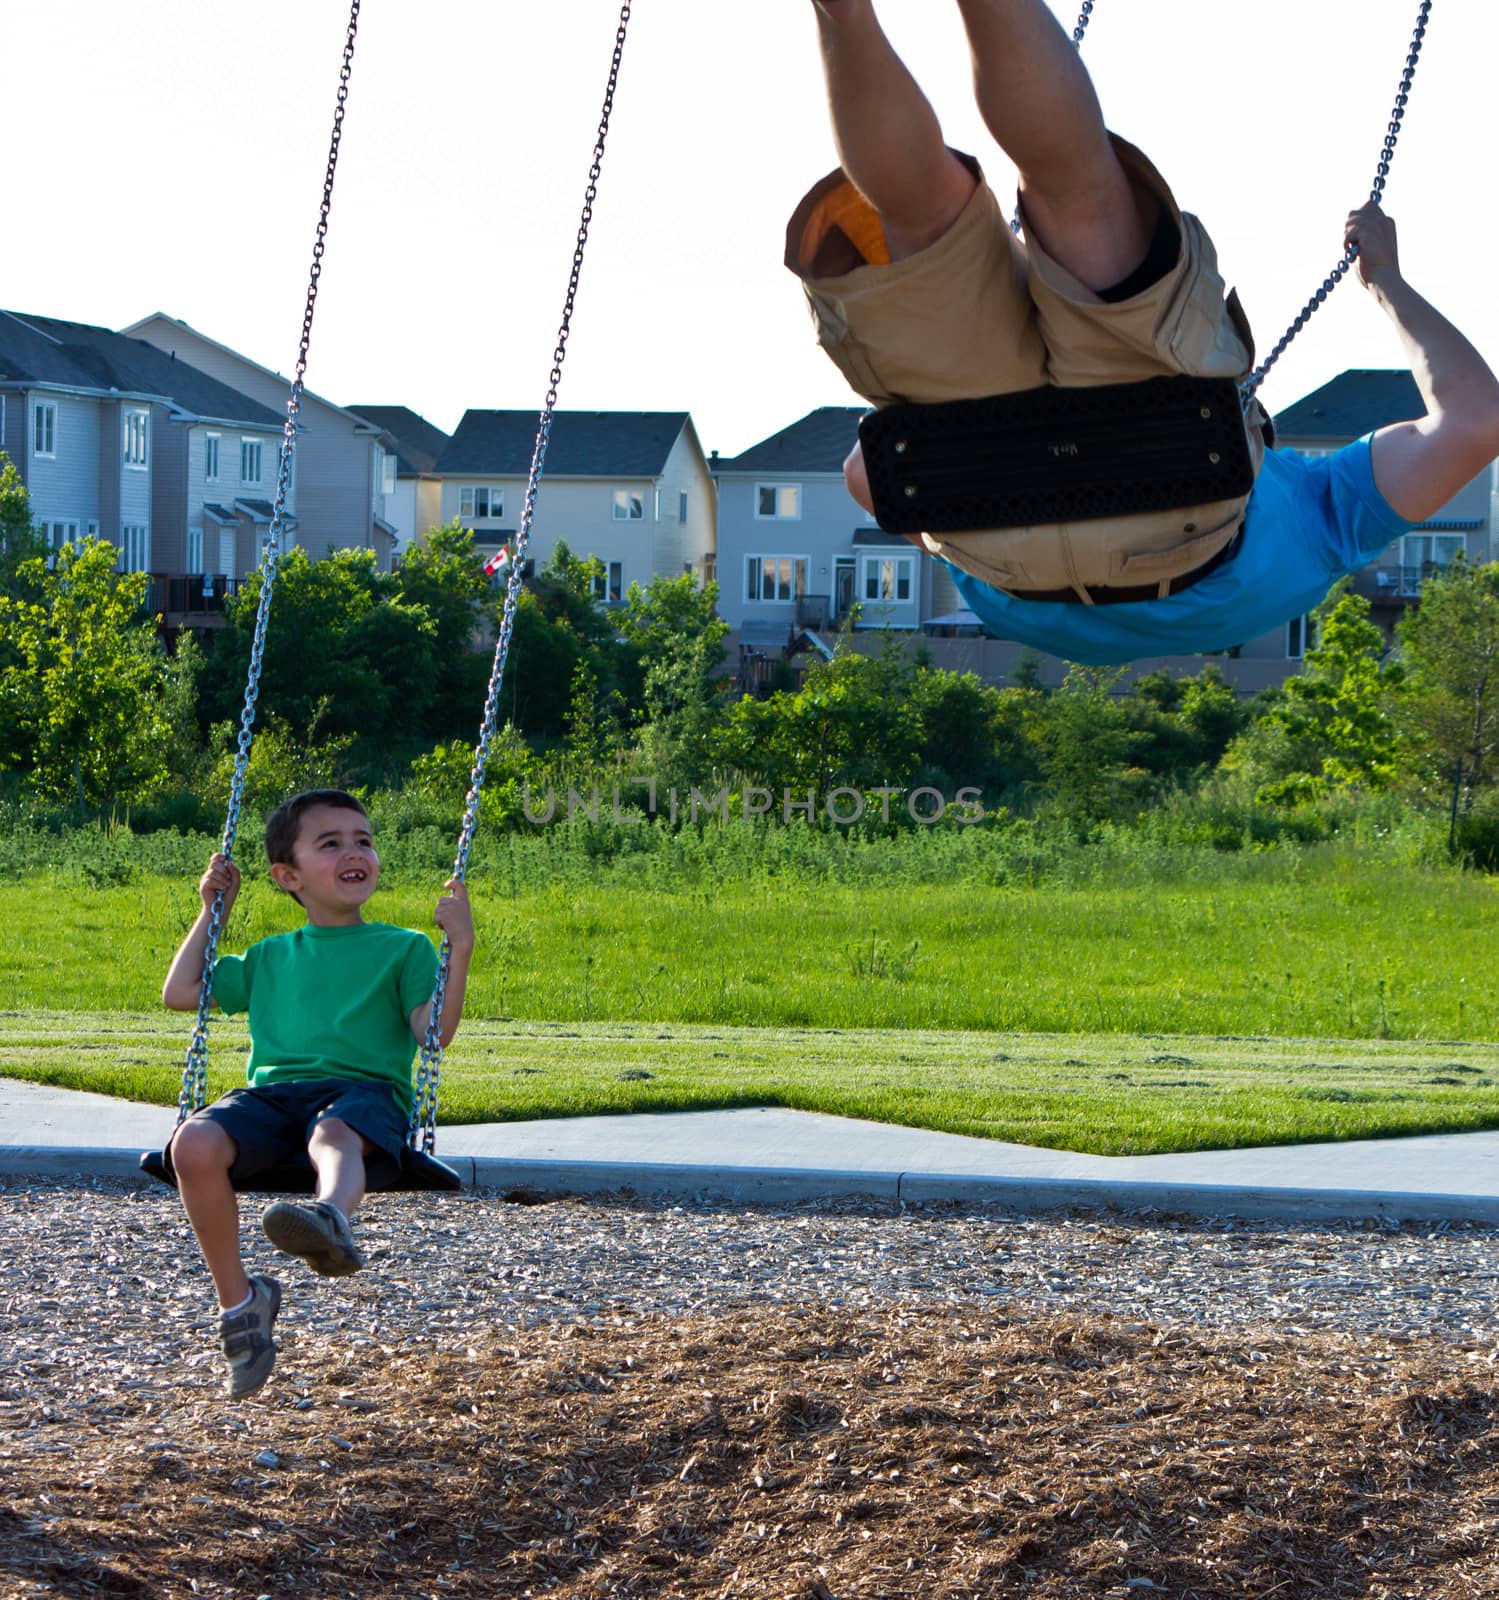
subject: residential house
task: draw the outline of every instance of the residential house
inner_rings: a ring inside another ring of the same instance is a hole
[[[30,494],[34,518],[51,548],[93,534],[117,546],[122,569],[153,574],[152,606],[172,625],[202,620],[222,603],[223,578],[236,579],[259,559],[256,535],[270,524],[270,490],[282,437],[282,419],[274,410],[153,346],[100,327],[8,312],[0,314],[0,445],[15,463]]]
[[[397,557],[441,523],[441,483],[435,465],[450,441],[450,436],[405,406],[355,405],[346,409],[379,428],[384,456],[384,517],[395,529],[395,553]]]
[[[1391,543],[1380,556],[1353,579],[1354,590],[1371,600],[1371,616],[1392,639],[1396,622],[1419,598],[1423,582],[1461,557],[1476,564],[1493,560],[1495,525],[1495,469],[1491,466],[1468,484],[1433,517]],[[1424,416],[1427,409],[1409,370],[1357,369],[1346,371],[1276,416],[1277,445],[1308,455],[1327,455],[1383,426]],[[1282,644],[1288,655],[1299,656],[1309,641],[1304,619],[1293,619]],[[1255,644],[1277,649],[1283,641],[1273,639]],[[1256,646],[1246,646],[1242,653],[1248,656]]]
[[[381,570],[390,570],[398,532],[386,515],[386,489],[395,486],[394,452],[383,446],[381,428],[305,389],[300,410],[293,474],[297,519],[294,541],[316,560],[346,548],[373,548]],[[147,342],[284,416],[291,382],[166,314],[156,313],[123,330],[126,336]],[[262,462],[264,499],[273,499],[275,461]]]
[[[828,633],[846,625],[855,630],[894,629],[914,634],[925,620],[957,613],[961,605],[946,565],[929,560],[904,537],[885,533],[847,491],[842,464],[855,443],[862,407],[821,407],[734,458],[711,457],[710,467],[719,487],[720,612],[743,659],[753,659],[804,639],[825,652]]]
[[[702,584],[715,578],[715,486],[689,413],[573,412],[555,412],[528,545],[528,561],[540,571],[560,540],[578,557],[597,557],[603,566],[595,591],[604,604],[619,603],[632,582],[646,587],[654,577],[691,574]],[[439,523],[456,518],[473,531],[477,549],[494,552],[514,538],[521,519],[539,419],[534,411],[469,410],[434,468],[441,481]]]

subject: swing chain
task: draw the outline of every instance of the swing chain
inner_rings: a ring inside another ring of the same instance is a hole
[[[324,254],[362,0],[353,0],[343,49],[336,104],[294,376],[287,404],[272,517],[258,569],[261,580],[234,765],[220,851],[231,862],[242,809],[273,594],[281,551],[281,542],[315,309]],[[216,892],[210,910],[196,1021],[186,1060],[178,1103],[178,1123],[206,1102],[207,1047],[213,976],[224,918],[223,891]]]
[[[1378,204],[1382,201],[1427,31],[1433,0],[1421,0],[1420,9],[1397,95],[1385,135],[1370,196],[1370,203]],[[1349,245],[1342,258],[1299,314],[1266,359],[1239,387],[1246,410],[1266,377],[1288,347],[1351,269],[1358,256],[1357,246]]]
[[[607,142],[632,9],[632,0],[624,0],[619,18],[598,131],[596,137],[548,389],[540,415],[524,500],[508,571],[505,604],[496,646],[452,876],[465,882],[492,742],[498,729],[502,683],[513,632],[527,550],[556,407]],[[418,1069],[408,1141],[430,1155],[434,1149],[442,1054],[441,1023],[450,967],[451,945],[443,936],[428,1023]]]

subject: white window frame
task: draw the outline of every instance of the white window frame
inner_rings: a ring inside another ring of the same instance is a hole
[[[603,571],[595,575],[592,581],[592,593],[595,600],[605,604],[618,603],[623,601],[623,562],[619,560],[602,561]]]
[[[379,492],[386,496],[394,496],[397,486],[397,456],[392,452],[381,450]]]
[[[32,409],[32,455],[34,459],[56,459],[58,407],[54,401],[35,400]],[[44,415],[46,419],[46,449],[42,445],[43,431],[41,424]]]
[[[680,524],[686,524],[689,519],[689,497],[688,492],[683,491],[679,493],[679,508],[678,519]]]
[[[201,524],[188,528],[186,543],[186,566],[188,574],[194,576],[205,576],[204,559],[205,537]]]
[[[503,487],[487,485],[462,485],[459,490],[460,505],[459,516],[479,520],[500,520],[504,518],[505,491]],[[475,509],[481,504],[485,506],[484,510]]]
[[[99,536],[100,526],[99,522],[94,519],[88,519],[85,523],[85,537],[92,538],[96,538]]]
[[[612,520],[617,521],[645,521],[645,498],[643,489],[615,488],[612,492]]]
[[[789,604],[806,595],[809,560],[808,556],[765,552],[747,555],[745,559],[745,580],[743,592],[747,604]],[[769,595],[765,594],[766,567],[771,563],[775,564],[773,584],[776,593]]]
[[[118,570],[123,573],[134,572],[150,572],[151,544],[149,524],[130,523],[122,524],[118,556]]]
[[[897,605],[907,605],[915,602],[915,556],[882,553],[874,554],[862,554],[859,588],[860,598],[866,603]],[[888,565],[892,570],[894,594],[884,594],[884,570]],[[878,592],[872,595],[869,591],[872,578]],[[903,581],[907,591],[903,598],[898,592]]]
[[[79,536],[79,521],[70,518],[39,523],[46,552],[46,564],[49,569],[55,569],[57,555],[65,544],[72,543],[76,546]]]
[[[1431,553],[1431,559],[1436,571],[1446,571],[1459,556],[1466,554],[1466,537],[1461,533],[1431,531],[1425,532],[1411,531],[1401,537],[1401,565],[1405,572],[1414,572],[1417,585],[1429,574],[1421,570],[1425,564],[1424,560],[1413,559],[1414,550],[1419,548],[1415,541],[1423,542]],[[1436,560],[1437,547],[1442,545],[1456,547],[1450,560],[1444,563]]]
[[[221,456],[221,445],[222,435],[217,432],[207,432],[204,437],[205,448],[204,453],[204,483],[217,484],[220,480]]]
[[[1309,613],[1289,619],[1286,625],[1286,658],[1293,660],[1303,660],[1308,651],[1316,647],[1316,627],[1312,615]]]
[[[758,521],[800,521],[802,514],[802,484],[796,483],[767,481],[755,483],[754,518]],[[763,508],[767,494],[773,495],[773,509],[768,511]]]
[[[242,485],[262,486],[263,482],[264,460],[263,450],[264,441],[258,438],[241,437],[240,481]],[[248,468],[253,461],[256,473],[253,477],[249,475]]]
[[[127,470],[146,471],[149,464],[149,411],[132,407],[124,412],[122,422],[122,461]]]

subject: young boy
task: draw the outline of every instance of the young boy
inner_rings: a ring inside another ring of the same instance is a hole
[[[282,1294],[276,1278],[247,1274],[240,1252],[237,1202],[233,1185],[305,1148],[317,1173],[317,1198],[309,1205],[278,1203],[266,1210],[262,1226],[273,1243],[323,1275],[348,1275],[364,1265],[348,1221],[369,1186],[387,1187],[397,1172],[412,1109],[412,1066],[419,1042],[426,1038],[438,957],[426,934],[362,920],[362,909],[377,887],[379,868],[367,815],[357,799],[340,790],[299,793],[268,819],[265,842],[272,879],[306,911],[305,927],[258,942],[242,955],[219,957],[211,997],[227,1013],[248,1011],[251,1040],[248,1087],[234,1089],[178,1126],[166,1153],[217,1293],[230,1397],[248,1396],[266,1381],[276,1358],[271,1334]],[[199,883],[204,908],[172,961],[162,999],[171,1010],[197,1010],[212,902],[221,890],[226,918],[241,885],[238,867],[216,853]],[[474,944],[473,922],[465,887],[450,879],[434,913],[451,949],[440,1036],[445,1046],[457,1032]]]

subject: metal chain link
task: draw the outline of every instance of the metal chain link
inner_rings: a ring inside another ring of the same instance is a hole
[[[1402,77],[1386,132],[1370,197],[1371,203],[1378,204],[1382,201],[1429,22],[1433,0],[1421,0],[1418,16]],[[1358,256],[1357,246],[1349,246],[1340,262],[1326,278],[1266,359],[1239,387],[1246,410],[1270,371],[1286,350],[1351,269]]]
[[[492,741],[498,728],[501,687],[522,586],[522,574],[548,447],[615,99],[632,8],[631,0],[625,0],[620,13],[599,127],[597,133],[548,388],[540,415],[523,507],[509,566],[505,604],[496,646],[452,876],[465,881]],[[441,1023],[452,951],[445,935],[442,944],[429,1021],[418,1070],[409,1141],[429,1154],[433,1153],[442,1058]]]
[[[1080,52],[1094,10],[1095,0],[1083,0],[1082,9],[1072,34],[1072,42]],[[1024,232],[1021,213],[1018,204],[1011,221],[1012,232],[1018,237]]]
[[[244,796],[268,626],[277,570],[313,321],[324,253],[362,0],[352,0],[340,71],[338,91],[294,377],[287,404],[272,517],[259,567],[261,583],[221,850],[232,861]],[[196,1023],[186,1059],[178,1105],[178,1123],[206,1102],[207,1044],[213,978],[223,921],[223,893],[219,890],[211,904]]]

